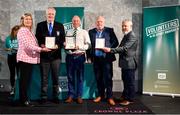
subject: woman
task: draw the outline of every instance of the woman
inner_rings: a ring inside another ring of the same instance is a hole
[[[39,47],[36,39],[33,33],[32,32],[32,28],[33,22],[32,15],[29,13],[25,13],[23,18],[22,25],[18,32],[17,36],[18,40],[18,44],[17,61],[19,62],[20,80],[20,90],[19,88],[20,94],[20,102],[25,106],[33,106],[28,99],[27,92],[28,87],[29,83],[28,81],[30,81],[31,77],[33,64],[38,64],[40,61],[40,52],[46,52],[50,51],[49,49],[45,48],[43,48]]]
[[[11,88],[10,95],[14,95],[15,78],[16,74],[17,76],[18,70],[18,64],[16,60],[17,49],[18,47],[17,37],[17,33],[20,27],[20,26],[17,25],[15,26],[11,29],[11,32],[9,36],[7,38],[6,36],[5,47],[6,47],[5,50],[6,50],[8,55],[7,58],[8,65],[10,72],[10,82]]]

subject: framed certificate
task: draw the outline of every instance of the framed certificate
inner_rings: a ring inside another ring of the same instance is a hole
[[[75,49],[76,45],[75,37],[73,36],[66,36],[66,40],[65,38],[66,42],[66,46],[65,49]]]
[[[55,37],[46,37],[45,40],[45,45],[47,48],[54,49],[55,47]]]
[[[105,39],[103,38],[96,38],[95,44],[95,48],[99,49],[100,48],[104,48],[105,46]]]

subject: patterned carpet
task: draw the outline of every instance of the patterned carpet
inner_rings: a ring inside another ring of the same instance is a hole
[[[124,106],[120,105],[118,100],[116,100],[117,104],[115,106],[111,106],[105,101],[100,102],[102,103],[93,103],[93,101],[91,100],[84,100],[83,104],[78,104],[75,102],[68,104],[64,103],[63,100],[59,103],[61,104],[56,104],[50,101],[49,101],[44,104],[40,104],[36,101],[32,103],[36,106],[32,107],[23,107],[19,105],[19,104],[15,102],[11,102],[11,101],[8,94],[6,93],[2,93],[1,91],[0,96],[0,114],[152,114],[154,113],[139,100],[138,99],[133,103],[127,106]]]

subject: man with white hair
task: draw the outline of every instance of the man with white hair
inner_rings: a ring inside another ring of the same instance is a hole
[[[48,52],[42,52],[40,56],[40,60],[41,78],[41,102],[43,102],[43,103],[47,100],[48,78],[49,72],[51,72],[52,81],[53,85],[53,100],[55,103],[59,103],[58,94],[59,96],[59,86],[58,79],[60,68],[61,54],[61,50],[63,46],[63,44],[65,40],[65,33],[63,24],[60,23],[55,21],[55,17],[56,11],[53,7],[49,7],[46,11],[46,16],[47,20],[39,23],[37,24],[36,33],[36,37],[40,46],[43,48],[46,47],[45,42],[47,38],[53,39],[51,40],[53,41],[54,39],[54,47],[51,48],[52,51]]]
[[[112,62],[116,60],[115,56],[114,54],[106,53],[102,50],[99,47],[99,43],[97,41],[104,41],[104,43],[100,43],[101,44],[107,47],[113,48],[117,47],[119,43],[117,38],[114,32],[113,28],[105,27],[105,18],[102,16],[98,16],[96,20],[96,27],[90,30],[89,29],[89,34],[91,41],[92,48],[91,48],[87,54],[88,54],[88,58],[93,62],[94,71],[97,83],[98,95],[96,99],[94,99],[94,102],[97,103],[101,101],[106,98],[107,98],[108,103],[111,105],[115,105],[115,102],[114,102],[112,89],[113,85],[112,76],[113,78],[113,64]],[[97,47],[95,46],[98,46],[98,49]]]

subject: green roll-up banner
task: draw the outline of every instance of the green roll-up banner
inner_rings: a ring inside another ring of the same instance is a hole
[[[161,95],[180,96],[180,91],[179,89],[180,85],[179,80],[180,82],[180,40],[179,36],[180,34],[179,28],[180,12],[180,6],[164,6],[162,7],[149,7],[143,8],[143,93],[146,94],[152,94],[150,95],[156,94]]]

